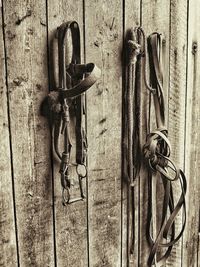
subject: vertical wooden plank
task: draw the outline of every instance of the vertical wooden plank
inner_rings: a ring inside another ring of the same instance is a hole
[[[200,234],[199,232],[198,240],[197,253],[197,265],[195,266],[199,267],[200,263]]]
[[[124,0],[124,24],[125,34],[128,29],[135,28],[135,27],[140,25],[140,12],[141,14],[140,5],[140,1],[138,0],[138,1]]]
[[[88,198],[89,202],[89,262],[90,266],[104,266],[108,267],[115,266],[121,266],[121,182],[121,112],[122,108],[121,103],[122,77],[121,60],[122,38],[123,34],[122,19],[122,0],[116,0],[104,1],[99,0],[91,1],[85,0],[85,16],[86,38],[86,58],[87,62],[94,62],[101,68],[102,72],[101,78],[91,90],[87,93],[88,139],[89,147],[88,164],[89,168],[88,175],[89,194]]]
[[[122,181],[122,245],[121,243],[122,249],[122,267],[129,266],[137,266],[138,262],[139,253],[138,249],[139,245],[138,246],[139,240],[139,217],[138,219],[139,214],[138,209],[139,211],[139,182],[136,178],[134,189],[134,209],[135,215],[134,224],[135,238],[134,249],[133,254],[129,256],[130,251],[128,247],[128,238],[130,238],[132,229],[131,219],[129,213],[129,206],[131,211],[132,201],[129,196],[129,191],[130,189],[127,183],[127,177],[122,176]],[[124,25],[124,39],[126,40],[127,35],[129,30],[134,28],[140,25],[140,1],[125,0],[124,3],[124,19],[123,23]],[[126,49],[126,44],[124,44],[123,55],[125,61]],[[122,117],[122,127],[126,128],[127,126],[125,121]],[[123,88],[122,97],[123,101],[127,89]],[[124,88],[126,82],[123,80],[123,86]],[[126,104],[124,102],[124,110]],[[123,114],[126,116],[128,114]],[[124,168],[125,166],[121,167]],[[122,111],[125,112],[125,110]],[[123,163],[123,158],[122,161]]]
[[[169,136],[171,143],[172,148],[171,159],[175,162],[177,166],[183,169],[184,165],[184,157],[185,127],[185,105],[186,83],[186,71],[187,39],[187,0],[181,1],[171,0],[171,26],[170,51],[170,81],[169,104]],[[171,253],[171,256],[167,262],[167,266],[177,267],[181,266],[181,256],[182,238],[174,247]],[[176,202],[181,193],[179,181],[173,185],[175,199],[175,203]],[[176,232],[180,231],[182,224],[182,214],[183,213],[179,212],[176,222]]]
[[[70,266],[75,267],[77,266],[84,267],[88,265],[87,234],[87,201],[78,202],[65,206],[62,205],[62,190],[60,181],[59,162],[54,156],[54,186],[55,190],[54,194],[55,206],[55,216],[56,244],[57,266]],[[79,25],[81,33],[81,44],[82,62],[84,58],[83,27],[83,4],[82,0],[53,1],[49,0],[48,3],[48,28],[50,55],[49,53],[50,61],[53,55],[51,48],[52,39],[57,28],[64,22],[72,20],[76,20]],[[75,135],[73,131],[71,132],[72,150],[71,160],[75,163]],[[78,189],[75,185],[72,189],[73,193],[78,195]],[[73,121],[69,121],[71,128],[75,127]],[[53,72],[52,66],[50,63],[50,74]],[[77,185],[78,181],[75,177],[74,181]],[[61,144],[60,149],[63,153],[63,148]],[[51,83],[51,89],[54,89]],[[85,178],[83,181],[85,185]]]
[[[31,1],[17,0],[14,5],[12,0],[4,1],[6,47],[7,55],[8,85],[9,95],[12,143],[15,192],[15,196],[17,219],[19,246],[20,266],[24,267],[31,266],[54,266],[52,211],[52,197],[51,178],[50,155],[50,138],[46,119],[40,115],[40,106],[42,101],[48,92],[47,71],[47,55],[46,50],[47,44],[46,21],[46,5],[45,1]]]
[[[163,84],[163,88],[165,100],[166,114],[166,127],[167,125],[167,121],[168,99],[169,77],[169,41],[170,19],[170,4],[168,0],[160,1],[155,1],[146,0],[142,1],[141,12],[142,10],[141,18],[142,22],[141,25],[144,30],[146,34],[146,39],[152,32],[158,32],[162,34],[163,43],[162,44],[162,58]],[[146,171],[140,177],[140,220],[140,228],[141,232],[140,241],[141,244],[140,249],[140,266],[146,266],[150,251],[149,244],[147,244],[146,234],[147,214],[148,210],[147,204],[150,199],[148,199],[147,179],[148,179]],[[153,179],[152,183],[153,189],[152,199],[153,207],[153,215],[152,219],[153,223],[152,234],[154,241],[160,228],[163,198],[163,188],[162,181],[158,179]],[[150,131],[155,130],[157,126],[156,125],[156,120],[154,106],[153,102],[153,98],[151,96],[151,113],[152,114],[148,115],[148,110],[147,106],[144,106],[141,112],[144,114],[146,113],[149,117],[149,121]],[[146,133],[144,128],[143,146],[146,140]],[[165,251],[160,250],[158,256],[157,261],[159,258]],[[143,90],[147,90],[147,88],[143,85]]]
[[[186,108],[187,106],[186,115],[186,130],[185,153],[186,151],[185,160],[185,170],[187,178],[188,186],[186,206],[187,206],[187,222],[183,240],[183,259],[182,266],[189,266],[194,267],[198,266],[197,260],[199,231],[199,221],[200,199],[200,183],[199,179],[200,161],[200,149],[198,145],[200,136],[199,130],[200,128],[200,104],[199,106],[200,94],[199,90],[200,84],[200,67],[199,63],[200,57],[199,49],[200,41],[200,37],[198,29],[200,26],[200,20],[199,16],[200,8],[200,0],[189,1],[189,10],[188,33],[188,62],[187,67],[188,71],[187,76],[187,89]]]
[[[9,132],[8,111],[8,107],[6,81],[5,57],[4,48],[3,27],[3,23],[2,18],[3,16],[1,7],[0,32],[0,137],[0,146],[1,150],[0,157],[0,175],[1,179],[0,184],[0,252],[1,250],[0,259],[0,266],[5,267],[17,266],[17,252],[15,226],[14,209],[13,205],[12,184],[11,165]]]

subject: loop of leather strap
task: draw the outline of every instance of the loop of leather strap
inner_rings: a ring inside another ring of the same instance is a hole
[[[84,165],[86,156],[87,146],[87,139],[86,134],[82,125],[82,118],[85,111],[84,102],[85,102],[83,94],[85,92],[100,78],[101,71],[94,63],[82,64],[81,63],[80,32],[78,23],[75,21],[71,21],[62,24],[57,29],[56,35],[58,46],[58,68],[59,84],[57,88],[49,94],[49,102],[54,115],[54,126],[53,130],[54,150],[60,160],[61,184],[63,188],[63,205],[82,200],[84,195],[82,189],[81,179],[79,174],[80,197],[75,199],[70,200],[70,193],[69,191],[70,185],[68,169],[70,162],[70,156],[72,147],[72,143],[70,137],[70,119],[69,110],[72,105],[76,116],[75,117],[76,153],[76,165]],[[69,65],[66,64],[66,46],[68,39],[69,30],[71,34],[72,52],[71,61]],[[61,154],[59,150],[59,146],[61,135],[62,133],[64,136],[64,152]],[[66,160],[66,154],[67,156],[67,163]]]
[[[135,36],[132,32],[132,38],[127,42],[129,55],[127,63],[127,71],[129,74],[127,77],[127,119],[126,117],[129,133],[126,134],[128,148],[127,151],[128,173],[129,181],[134,178],[133,173],[138,173],[137,166],[133,163],[136,159],[133,150],[133,143],[137,147],[136,141],[141,144],[141,140],[134,140],[133,127],[137,126],[130,120],[134,117],[131,115],[134,111],[132,102],[134,93],[130,90],[135,90],[135,98],[139,103],[135,102],[135,106],[140,105],[140,100],[137,96],[142,94],[137,92],[143,89],[141,87],[142,68],[144,71],[144,83],[146,87],[152,94],[157,128],[147,134],[146,143],[143,148],[144,158],[149,166],[148,170],[148,197],[147,239],[151,247],[147,263],[148,267],[154,265],[158,266],[162,266],[170,255],[173,247],[183,234],[186,222],[186,209],[185,196],[187,188],[186,178],[182,170],[176,166],[174,162],[170,159],[172,148],[168,136],[168,131],[166,126],[164,94],[163,89],[163,75],[161,66],[162,50],[162,45],[161,34],[157,33],[152,33],[148,39],[148,51],[146,48],[146,38],[143,29],[139,27],[135,31]],[[155,238],[151,236],[153,211],[152,200],[154,196],[152,194],[152,182],[161,178],[164,195],[160,226]],[[183,215],[182,226],[178,233],[176,227],[176,218],[181,209]],[[179,186],[181,192],[177,202],[175,204],[174,197],[173,186]],[[150,85],[147,81],[146,66],[147,54],[149,58],[150,68]],[[134,188],[131,187],[132,191],[132,209],[128,208],[128,212],[132,214],[132,218],[134,218]],[[134,229],[131,231],[132,243],[129,253],[132,253],[134,249]],[[161,247],[163,254],[158,258],[158,251],[161,252]],[[144,68],[140,67],[142,59],[144,63]],[[138,114],[135,114],[135,120],[137,121]],[[134,222],[132,222],[132,227],[134,228]],[[176,184],[172,185],[175,180]],[[140,51],[143,47],[144,51]],[[129,228],[129,220],[128,225]]]
[[[101,71],[100,70],[97,66],[92,63],[88,63],[86,67],[86,68],[91,71],[86,73],[88,73],[88,76],[81,80],[78,84],[73,86],[72,88],[68,89],[62,87],[58,88],[61,93],[63,98],[73,98],[78,96],[85,92],[99,79],[101,75]]]
[[[186,211],[185,196],[187,187],[186,178],[182,170],[176,167],[175,163],[170,159],[171,145],[168,136],[168,132],[165,126],[165,106],[163,88],[163,75],[160,64],[161,50],[161,36],[157,33],[152,33],[148,39],[148,48],[150,67],[150,81],[152,86],[156,92],[153,96],[154,100],[154,104],[157,127],[155,131],[150,132],[147,137],[147,141],[144,147],[144,153],[145,157],[148,161],[150,167],[149,172],[149,201],[152,202],[152,179],[156,179],[158,176],[163,182],[164,193],[162,217],[159,233],[158,231],[155,241],[150,235],[151,229],[150,229],[152,217],[153,216],[152,212],[153,208],[150,204],[148,219],[148,229],[147,234],[148,240],[151,245],[151,249],[148,261],[148,266],[152,266],[154,264],[161,267],[169,256],[174,245],[181,237],[185,228],[186,218]],[[177,180],[180,184],[181,194],[176,204],[174,202],[172,182]],[[178,234],[176,234],[176,217],[181,209],[183,212],[183,221],[182,226]],[[161,248],[168,248],[161,257],[157,260],[157,252]]]
[[[71,21],[62,24],[57,30],[58,48],[59,72],[59,78],[58,97],[58,102],[65,103],[63,107],[67,104],[66,101],[68,99],[75,98],[75,102],[79,102],[76,114],[76,131],[77,143],[76,141],[77,149],[77,162],[81,164],[84,162],[84,155],[82,143],[78,140],[82,140],[85,136],[81,126],[83,108],[82,106],[83,100],[81,95],[86,91],[99,79],[101,72],[99,68],[95,64],[91,63],[87,64],[81,64],[80,37],[80,32],[78,24],[76,21]],[[62,158],[61,154],[58,149],[59,145],[59,139],[61,128],[62,121],[58,114],[58,120],[54,128],[54,145],[55,151],[57,155],[60,159]],[[71,33],[72,45],[72,53],[71,62],[67,70],[66,68],[65,49],[68,31],[72,32]],[[72,76],[72,87],[68,88],[67,86],[67,82],[66,71]],[[69,147],[65,149],[68,150],[71,145],[69,134],[69,132],[64,134],[69,138],[66,142]],[[63,130],[64,131],[65,127],[64,125]],[[84,143],[87,144],[86,140]]]
[[[69,21],[71,22],[64,23],[58,28],[59,60],[59,91],[61,91],[63,98],[71,98],[76,97],[87,91],[100,77],[101,73],[100,69],[96,65],[92,63],[84,64],[80,64],[81,60],[80,47],[80,32],[78,24],[76,21]],[[75,84],[72,88],[67,88],[66,81],[66,72],[65,49],[65,41],[67,37],[67,34],[69,30],[71,31],[72,43],[72,55],[71,62],[70,66],[74,67],[76,71],[80,76],[79,82]],[[88,76],[83,77],[85,73]]]

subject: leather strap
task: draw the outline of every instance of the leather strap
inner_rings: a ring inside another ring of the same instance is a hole
[[[148,260],[148,266],[152,266],[154,263],[157,266],[162,266],[170,254],[174,244],[181,238],[185,227],[186,219],[186,213],[185,196],[187,185],[185,176],[182,170],[176,167],[175,163],[170,159],[171,145],[168,136],[168,132],[165,125],[165,106],[163,88],[163,75],[160,62],[161,52],[161,35],[158,33],[152,33],[148,39],[148,48],[150,67],[150,80],[152,88],[156,91],[153,95],[155,112],[156,116],[157,129],[149,133],[147,137],[147,141],[144,147],[144,155],[148,162],[150,168],[149,171],[149,202],[152,203],[152,179],[158,178],[162,179],[164,191],[163,207],[161,223],[159,232],[158,232],[155,241],[151,236],[151,231],[150,227],[152,223],[152,205],[149,206],[148,225],[147,238],[151,246],[150,254]],[[180,184],[181,194],[176,205],[174,201],[172,182],[178,180]],[[180,232],[176,235],[176,222],[175,220],[177,215],[182,208],[183,214],[183,223]],[[157,251],[162,247],[166,247],[166,250],[162,256],[157,260]],[[169,168],[172,171],[169,173]]]
[[[85,64],[81,64],[80,33],[79,27],[77,21],[71,21],[62,24],[57,30],[58,52],[59,85],[57,89],[49,94],[49,101],[51,109],[54,114],[54,126],[53,130],[54,146],[54,150],[60,160],[60,164],[61,184],[63,188],[63,204],[66,205],[81,200],[85,197],[82,188],[82,179],[87,175],[87,171],[85,163],[87,150],[87,138],[82,121],[85,110],[85,106],[83,93],[87,91],[97,80],[100,76],[100,70],[94,63]],[[76,166],[76,170],[79,181],[80,193],[80,197],[73,199],[70,198],[70,192],[71,184],[69,174],[69,166]],[[70,109],[74,110],[75,115],[76,155],[76,163],[72,163],[70,158],[72,146],[72,143],[70,139]],[[69,31],[71,32],[72,50],[72,55],[70,64],[67,67],[66,60],[66,45]],[[61,155],[59,149],[59,143],[62,133],[64,137],[64,150]],[[85,170],[83,174],[79,167],[81,164]]]
[[[58,88],[62,94],[62,97],[65,98],[71,98],[76,97],[81,94],[85,92],[99,79],[101,75],[101,71],[100,70],[97,66],[92,63],[89,63],[85,65],[85,70],[87,71],[84,73],[89,75],[86,77],[77,84],[70,89],[66,90],[66,89],[61,87],[59,88]]]
[[[146,35],[141,27],[135,29],[135,33],[133,32],[127,42],[128,46],[127,77],[127,82],[126,86],[127,90],[126,96],[127,114],[126,120],[127,124],[127,131],[126,136],[127,140],[127,173],[130,186],[135,184],[135,179],[139,177],[140,164],[137,164],[137,158],[143,159],[139,153],[138,146],[141,148],[140,131],[136,126],[139,125],[140,115],[137,106],[140,105],[142,70],[144,70],[143,76],[145,85],[151,94],[153,101],[157,128],[153,131],[149,131],[147,135],[146,142],[143,147],[143,154],[148,166],[148,207],[147,230],[147,239],[151,248],[147,264],[149,266],[155,265],[162,266],[170,255],[174,245],[181,237],[185,228],[186,218],[186,211],[185,196],[187,187],[186,178],[182,170],[178,168],[170,158],[172,148],[168,136],[168,131],[166,126],[164,92],[163,91],[163,76],[161,63],[162,51],[162,44],[161,35],[158,33],[151,34],[148,39],[148,51],[146,45]],[[152,182],[160,179],[162,180],[164,194],[163,201],[163,207],[161,215],[160,229],[158,231],[155,240],[151,235],[153,211],[152,200],[154,196],[152,196]],[[131,213],[134,220],[134,187],[131,188],[132,196],[132,207],[128,207],[128,232],[130,232],[129,226],[130,226],[129,218]],[[182,210],[183,217],[182,226],[178,234],[176,231],[176,215]],[[174,196],[172,182],[176,182],[176,186],[180,186],[181,193],[177,202],[178,203],[174,203]],[[128,254],[133,253],[134,245],[134,222],[132,222],[131,239],[131,246],[128,240]],[[148,84],[147,77],[147,55],[149,56],[150,70],[150,84]],[[166,248],[165,252],[157,259],[159,248]],[[141,59],[144,64],[144,68],[141,67]],[[148,108],[147,113],[152,114]],[[133,153],[137,150],[137,154]]]
[[[83,93],[89,89],[100,77],[101,73],[100,69],[93,63],[84,64],[80,64],[81,60],[80,51],[80,32],[79,27],[76,21],[69,21],[71,22],[63,23],[58,29],[58,33],[59,53],[59,90],[62,94],[62,98],[72,98],[77,96]],[[66,81],[66,73],[65,50],[65,39],[67,38],[67,34],[69,30],[71,31],[72,41],[72,47],[73,47],[71,63],[68,68],[67,72],[72,75],[79,75],[79,82],[75,83],[72,88],[67,88]],[[87,76],[83,78],[83,74],[87,74]]]

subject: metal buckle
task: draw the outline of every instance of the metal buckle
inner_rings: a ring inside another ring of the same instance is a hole
[[[63,205],[65,206],[68,204],[74,203],[75,202],[82,201],[86,198],[84,194],[83,189],[82,179],[87,177],[87,169],[85,165],[83,164],[73,164],[73,166],[76,166],[76,172],[78,177],[79,187],[80,196],[79,197],[71,198],[70,190],[72,184],[70,178],[69,180],[68,167],[66,168],[65,172],[62,172],[61,175],[61,183],[63,188],[62,193]],[[85,168],[81,170],[81,166]]]

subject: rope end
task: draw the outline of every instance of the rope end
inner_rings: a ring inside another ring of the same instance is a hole
[[[131,64],[135,64],[137,60],[137,56],[141,53],[141,48],[140,50],[141,46],[139,44],[132,40],[128,40],[127,44],[128,48],[129,63]]]

